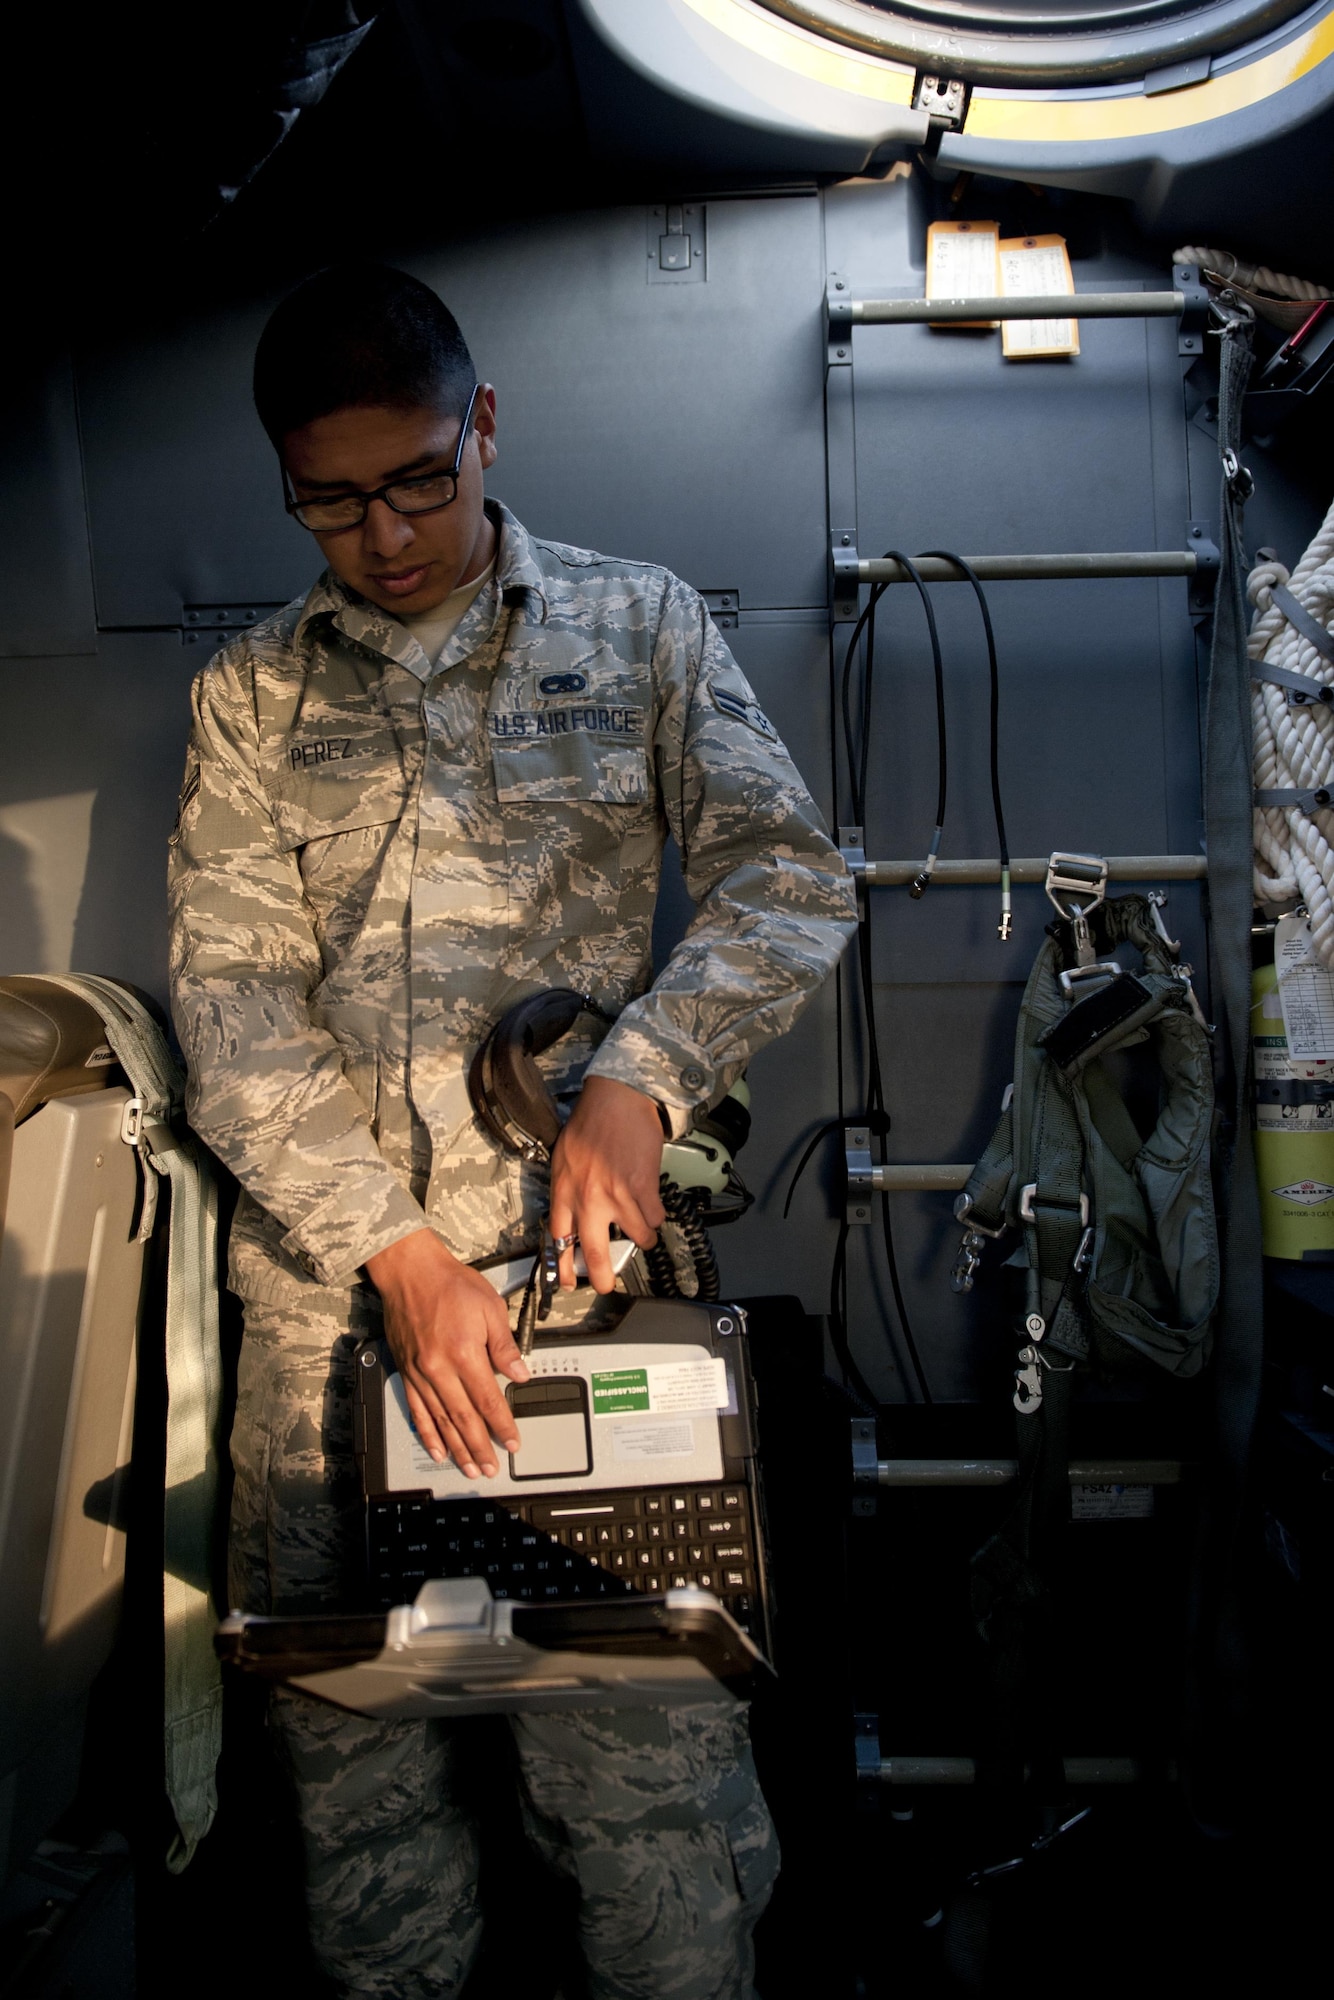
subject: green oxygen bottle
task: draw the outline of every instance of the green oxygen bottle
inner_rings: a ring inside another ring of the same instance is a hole
[[[1291,1261],[1334,1262],[1334,1063],[1291,1061],[1270,942],[1268,962],[1255,965],[1252,980],[1252,1043],[1254,1058],[1254,1143],[1261,1213],[1263,1254]]]

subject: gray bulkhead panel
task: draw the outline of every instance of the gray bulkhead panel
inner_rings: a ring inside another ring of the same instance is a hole
[[[739,598],[739,622],[718,621],[822,804],[828,807],[824,281],[838,270],[859,294],[920,293],[926,235],[917,182],[899,179],[802,196],[708,201],[704,281],[652,282],[652,236],[645,207],[557,217],[402,256],[453,304],[500,401],[502,453],[491,484],[538,533],[669,564],[702,589]],[[94,968],[164,991],[163,850],[182,764],[189,676],[208,653],[179,643],[184,606],[272,604],[306,588],[318,559],[310,541],[283,518],[272,456],[249,406],[249,368],[268,301],[224,304],[79,358],[78,387],[100,632],[98,661],[48,657],[59,623],[4,668],[9,757],[0,804],[7,970]],[[1086,322],[1075,363],[1004,363],[998,337],[860,326],[851,340],[851,393],[831,387],[829,489],[837,518],[864,555],[945,545],[967,553],[1184,546],[1188,520],[1215,509],[1208,431],[1194,426],[1195,490],[1187,491],[1181,367],[1167,322]],[[1014,854],[1083,845],[1113,851],[1193,851],[1199,840],[1197,661],[1185,585],[1169,582],[993,585],[1003,684],[1003,778]],[[1019,987],[1046,918],[1040,889],[1018,889],[1015,942],[996,943],[994,891],[935,888],[917,905],[898,889],[873,890],[877,989],[898,1160],[975,1158],[1000,1098]],[[739,1292],[791,1288],[823,1310],[839,1205],[832,1140],[781,1222],[787,1175],[807,1140],[836,1110],[832,990],[826,990],[790,1039],[757,1060],[755,1136],[743,1166],[759,1200],[750,1219],[718,1240],[726,1286]],[[899,586],[883,606],[866,849],[876,857],[923,854],[934,807],[935,733],[929,657],[914,592]],[[987,1379],[987,1293],[959,1301],[946,1283],[956,1235],[947,1196],[892,1197],[908,1300],[938,1394],[976,1395]],[[984,653],[969,591],[937,588],[951,724],[947,856],[991,852]],[[884,1264],[878,1229],[852,1231],[853,1339],[870,1378],[893,1397],[908,1394],[887,1345]],[[1124,251],[1075,257],[1076,285],[1161,285],[1162,266]],[[1169,916],[1196,965],[1204,962],[1198,890],[1176,886]],[[679,878],[658,930],[664,947],[686,917]],[[1278,506],[1292,561],[1302,545]]]
[[[488,484],[539,534],[669,565],[701,589],[736,589],[747,606],[817,606],[825,602],[820,213],[814,197],[711,203],[707,215],[707,275],[703,283],[649,284],[648,217],[644,207],[546,219],[398,260],[435,286],[457,314],[481,374],[497,386],[501,456]],[[309,538],[284,518],[274,457],[250,405],[248,373],[270,299],[199,316],[80,361],[80,384],[99,625],[127,627],[180,624],[183,606],[281,602],[307,588],[320,559]]]
[[[831,489],[852,495],[856,546],[863,557],[947,547],[964,555],[1189,547],[1182,371],[1174,321],[1086,321],[1074,361],[1006,362],[998,333],[856,325],[850,339],[853,472],[831,463]],[[1109,853],[1198,852],[1201,835],[1196,643],[1185,582],[1117,581],[998,583],[988,587],[1002,676],[1001,773],[1011,854],[1029,856],[1060,848]],[[935,886],[917,903],[901,888],[872,889],[876,996],[895,1161],[972,1161],[989,1135],[1012,1064],[1012,1033],[1021,986],[1052,913],[1039,886],[1017,888],[1014,940],[996,938],[997,891]],[[881,601],[865,851],[873,858],[925,856],[936,809],[936,723],[930,650],[916,590],[898,585]],[[906,1301],[934,1395],[949,1398],[982,1394],[1010,1364],[990,1284],[961,1299],[948,1286],[958,1234],[948,1193],[889,1197]],[[980,616],[966,584],[932,589],[945,663],[950,788],[943,856],[995,855],[988,767],[988,682]],[[826,259],[854,297],[923,295],[926,220],[912,182],[833,189],[826,198]],[[891,1397],[906,1394],[881,1337],[884,1254],[875,1218],[870,1231],[854,1230],[850,1259],[852,1344],[872,1384]],[[1165,282],[1160,265],[1106,252],[1074,258],[1075,289],[1153,288]],[[1178,884],[1171,889],[1169,920],[1196,966],[1205,963],[1199,888]],[[835,633],[839,669],[851,626]],[[831,426],[831,452],[848,449]]]

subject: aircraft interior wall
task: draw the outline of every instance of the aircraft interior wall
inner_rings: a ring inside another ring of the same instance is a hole
[[[994,219],[1004,235],[1063,235],[1078,292],[1168,288],[1173,240],[1113,194],[942,169],[933,151],[858,173],[818,138],[780,174],[781,132],[702,158],[717,117],[685,103],[633,151],[655,83],[626,76],[588,25],[599,8],[515,0],[510,11],[558,48],[551,70],[505,77],[494,115],[458,95],[463,55],[415,68],[405,150],[414,196],[371,253],[425,278],[454,310],[498,405],[499,459],[486,484],[537,535],[668,565],[698,590],[842,845],[874,859],[921,863],[935,816],[937,737],[931,649],[916,591],[890,589],[879,610],[865,821],[853,837],[839,685],[859,610],[831,570],[831,554],[1182,551],[1220,535],[1215,362],[1181,350],[1175,318],[1085,319],[1077,360],[1011,363],[996,333],[884,324],[828,325],[830,285],[867,298],[921,298],[932,222]],[[1166,1487],[1154,1522],[1097,1523],[1081,1544],[1069,1747],[1096,1762],[1134,1737],[1152,1746],[1150,1783],[1107,1788],[1092,1865],[1030,1882],[992,1934],[988,1971],[940,1964],[937,1883],[951,1879],[967,1930],[970,1868],[991,1854],[987,1798],[959,1768],[896,1812],[893,1757],[934,1757],[981,1741],[989,1696],[972,1648],[967,1565],[1006,1494],[878,1489],[880,1455],[989,1461],[1013,1451],[1014,1348],[997,1256],[966,1294],[950,1286],[960,1238],[951,1191],[897,1192],[854,1216],[841,1124],[864,1104],[868,1058],[854,947],[794,1028],[752,1063],[753,1130],[740,1166],[755,1207],[716,1237],[724,1298],[783,1303],[757,1372],[787,1628],[784,1707],[757,1725],[762,1771],[784,1834],[787,1874],[760,1942],[764,2000],[783,2000],[785,1960],[813,1967],[794,1990],[845,2000],[1085,1987],[1143,1981],[1218,1983],[1244,1945],[1259,1979],[1273,1970],[1248,1886],[1264,1812],[1298,1797],[1314,1671],[1303,1655],[1286,1706],[1282,1619],[1261,1676],[1264,1716],[1243,1718],[1248,1757],[1272,1762],[1247,1839],[1215,1866],[1209,1799],[1178,1800],[1182,1623],[1196,1516]],[[97,972],[166,1002],[165,850],[177,808],[193,678],[220,639],[307,590],[319,565],[310,537],[285,516],[274,457],[250,402],[253,345],[277,298],[367,232],[382,184],[372,172],[322,210],[360,101],[334,83],[327,127],[312,116],[249,192],[199,235],[182,186],[144,223],[113,284],[110,255],[35,320],[28,372],[10,389],[0,487],[0,974]],[[999,769],[1011,854],[1197,855],[1203,844],[1202,729],[1210,633],[1208,580],[1137,578],[988,583],[1000,663]],[[865,889],[893,1165],[977,1161],[1013,1073],[1015,1014],[1051,912],[1039,881],[1016,886],[1013,937],[997,937],[997,889],[936,882],[916,901],[905,885]],[[298,1839],[251,1687],[230,1687],[218,1833],[179,1881],[159,1864],[157,1767],[133,1804],[141,1976],[160,1980],[206,1938],[199,1992],[228,1991],[250,1946],[248,1896],[278,1924],[256,1990],[316,1993],[298,1905]],[[163,1272],[149,1259],[136,1442],[125,1639],[93,1698],[93,1790],[118,1792],[162,1721],[156,1643],[162,1602]],[[943,653],[950,767],[944,858],[993,856],[986,649],[973,592],[954,582],[930,587]],[[1255,483],[1245,540],[1295,565],[1328,507],[1331,427],[1318,413],[1244,449]],[[403,4],[367,44],[377,172],[417,7]],[[1205,885],[1174,879],[1164,914],[1208,1011],[1212,953]],[[536,1939],[513,1924],[518,1975],[487,1959],[478,2000],[556,2000]],[[669,846],[653,944],[660,965],[691,917],[677,856]],[[467,199],[436,197],[438,126],[459,100]],[[1316,1880],[1311,1848],[1290,1826],[1267,1857],[1266,1897],[1297,1857],[1299,1898]],[[26,1849],[41,1818],[0,1775],[0,1843]],[[831,1284],[845,1236],[849,1369],[830,1328]],[[576,171],[543,173],[582,118],[594,141]],[[1140,1916],[1172,1939],[1159,1961],[1133,1933]],[[51,1993],[100,1997],[97,1967]],[[224,1301],[224,1352],[234,1364],[240,1316]],[[892,1288],[880,1208],[892,1230],[902,1310]],[[1243,250],[1264,249],[1256,192]],[[1099,1437],[1134,1394],[1113,1386]]]
[[[823,290],[832,271],[877,297],[921,293],[927,228],[948,192],[920,175],[703,204],[703,279],[660,283],[652,205],[559,214],[409,250],[401,259],[450,301],[499,400],[501,456],[488,484],[536,533],[667,564],[701,591],[832,825],[849,805],[830,801],[830,647],[840,667],[851,626],[828,613],[828,534],[853,529],[859,552],[946,547],[962,553],[1186,547],[1189,523],[1216,517],[1216,451],[1168,320],[1087,321],[1075,364],[1006,364],[996,339],[891,325],[854,328],[848,366],[826,368]],[[296,260],[268,295],[199,305],[59,357],[4,473],[14,518],[49,524],[41,539],[6,543],[0,661],[6,692],[1,970],[96,969],[166,998],[162,855],[175,810],[192,677],[226,630],[305,590],[314,571],[308,538],[283,516],[270,449],[249,403],[249,355],[271,301],[301,270]],[[1001,772],[1012,851],[1194,852],[1201,841],[1197,613],[1181,580],[1087,580],[992,585],[1002,682]],[[1018,889],[1014,939],[999,943],[989,889],[876,890],[876,978],[886,1045],[915,1058],[894,1064],[891,1159],[927,1162],[976,1158],[1008,1075],[1013,1012],[1046,916],[1040,885]],[[755,1129],[745,1165],[759,1200],[744,1226],[719,1238],[725,1285],[739,1293],[788,1289],[822,1312],[837,1229],[836,1161],[822,1157],[782,1217],[789,1177],[810,1137],[838,1112],[831,987],[795,1029],[754,1064]],[[903,588],[883,610],[865,851],[890,858],[924,850],[935,793],[935,730],[929,655],[919,606]],[[995,1389],[1009,1359],[982,1336],[989,1294],[960,1298],[947,1283],[958,1235],[947,1195],[903,1194],[893,1203],[908,1309],[934,1395],[949,1402]],[[952,788],[945,855],[990,852],[985,653],[970,592],[935,589],[946,662]],[[1018,231],[1060,217],[1079,288],[1163,285],[1164,261],[1113,202],[991,183],[964,203]],[[850,1256],[854,1352],[876,1393],[892,1403],[916,1398],[872,1230],[855,1231]],[[1288,438],[1261,462],[1247,533],[1296,559],[1321,516],[1320,474]],[[1194,964],[1206,963],[1198,886],[1176,884],[1169,908]],[[689,914],[678,872],[669,868],[656,940],[665,952]]]

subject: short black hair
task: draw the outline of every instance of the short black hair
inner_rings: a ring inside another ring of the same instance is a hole
[[[329,267],[303,282],[276,307],[263,330],[255,356],[253,391],[258,415],[276,449],[290,432],[334,410],[352,406],[429,407],[462,417],[476,379],[469,350],[453,314],[427,285],[400,270],[369,262]]]

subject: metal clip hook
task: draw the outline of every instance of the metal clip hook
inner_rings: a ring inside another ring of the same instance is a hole
[[[1181,944],[1179,940],[1172,939],[1166,930],[1161,913],[1168,900],[1167,892],[1160,890],[1149,890],[1145,899],[1150,907],[1153,926],[1161,941],[1174,957],[1180,954]]]
[[[950,1276],[951,1288],[957,1293],[969,1293],[973,1288],[976,1274],[980,1266],[985,1239],[978,1231],[968,1228],[963,1234]]]
[[[1041,1370],[1036,1350],[1030,1347],[1021,1348],[1018,1359],[1020,1364],[1015,1371],[1014,1407],[1022,1415],[1034,1414],[1040,1406],[1043,1398]]]

